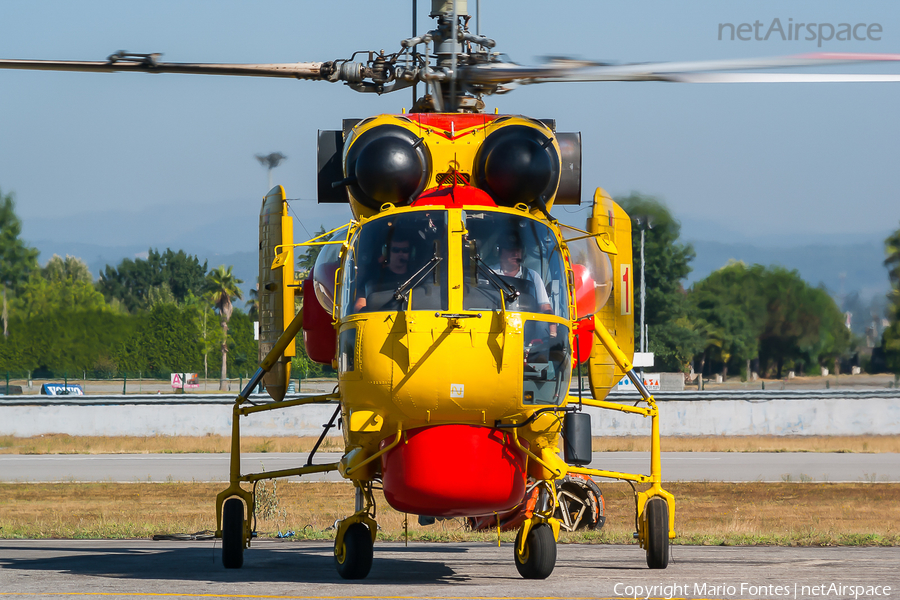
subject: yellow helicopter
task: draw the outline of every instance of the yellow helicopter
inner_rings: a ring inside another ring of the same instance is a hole
[[[648,486],[635,494],[636,537],[651,569],[666,568],[675,531],[675,498],[662,487],[659,422],[656,402],[632,367],[634,347],[631,221],[604,190],[597,188],[584,230],[561,224],[550,213],[555,205],[581,204],[581,135],[556,130],[555,121],[485,112],[483,97],[530,83],[581,81],[888,81],[891,75],[744,73],[734,71],[895,59],[898,55],[821,54],[763,60],[612,65],[559,59],[538,67],[517,66],[493,51],[495,41],[471,31],[466,0],[432,0],[435,29],[403,40],[399,52],[356,53],[347,60],[267,65],[165,63],[155,54],[114,53],[105,61],[0,60],[0,68],[265,76],[342,82],[356,91],[382,94],[412,87],[414,101],[409,112],[345,121],[340,129],[318,132],[318,201],[349,204],[351,222],[303,244],[295,244],[284,189],[276,185],[263,200],[260,215],[260,367],[234,402],[229,487],[216,497],[217,533],[222,539],[224,567],[239,568],[253,537],[254,485],[263,480],[336,470],[356,487],[356,511],[338,523],[334,549],[336,571],[346,579],[364,578],[371,569],[377,525],[373,490],[379,485],[388,504],[400,511],[422,516],[491,518],[522,506],[527,496],[535,501],[518,519],[513,561],[526,579],[547,578],[553,572],[560,529],[568,527],[556,484],[567,477],[620,479]],[[339,403],[323,437],[339,418],[346,448],[340,460],[278,471],[243,474],[240,459],[241,417],[320,402]],[[584,405],[652,419],[649,474],[631,474],[591,468],[591,424]],[[309,357],[337,369],[339,385],[333,394],[285,400],[296,336],[302,334]],[[294,269],[296,247],[322,245],[310,278],[297,282]],[[604,400],[611,387],[627,375],[641,395],[635,405]],[[590,396],[569,391],[574,370],[579,379],[583,369],[589,376]],[[262,381],[274,402],[251,403],[250,394]],[[423,97],[414,93],[419,82],[428,86]],[[302,311],[294,311],[297,295],[302,296]]]

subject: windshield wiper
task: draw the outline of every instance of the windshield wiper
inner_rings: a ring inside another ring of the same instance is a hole
[[[406,281],[399,286],[394,292],[393,297],[396,300],[406,300],[404,294],[420,283],[435,269],[437,265],[442,259],[436,252],[428,262],[424,265]]]
[[[500,292],[504,294],[505,302],[510,303],[514,301],[520,296],[520,292],[512,285],[502,279],[499,274],[484,262],[479,254],[474,254],[474,258],[480,269],[486,276],[489,282],[491,282]]]

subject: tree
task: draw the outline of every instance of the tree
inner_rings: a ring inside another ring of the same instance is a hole
[[[245,304],[248,310],[247,316],[252,320],[250,321],[259,320],[259,307],[260,303],[258,290],[259,284],[257,283],[255,287],[249,291],[249,297]]]
[[[221,321],[223,336],[221,348],[222,352],[222,361],[219,391],[226,391],[228,347],[228,322],[233,312],[233,300],[242,299],[242,293],[238,285],[244,282],[232,274],[232,266],[226,267],[221,265],[207,274],[206,286]]]
[[[86,263],[79,258],[68,255],[64,259],[59,256],[54,254],[49,260],[46,266],[42,268],[41,272],[45,279],[49,281],[64,281],[69,280],[76,282],[93,283],[93,278]]]
[[[175,252],[167,248],[163,254],[151,248],[146,259],[124,259],[115,269],[107,264],[97,286],[108,300],[119,299],[130,312],[147,306],[151,288],[167,285],[176,302],[184,302],[190,292],[197,296],[203,293],[208,262],[201,263],[196,256],[188,255],[182,250]]]
[[[204,379],[208,379],[208,354],[214,350],[221,347],[222,341],[222,332],[220,328],[210,326],[210,322],[215,318],[211,292],[207,292],[198,297],[191,294],[186,299],[184,305],[194,310],[198,329],[198,339],[203,359],[203,365]]]
[[[253,334],[253,320],[239,308],[235,308],[233,315],[229,322],[229,352],[228,356],[229,368],[234,372],[249,376],[258,369],[258,346]]]
[[[678,321],[687,315],[687,308],[682,281],[690,272],[689,264],[695,255],[692,246],[679,243],[680,225],[660,200],[632,192],[632,195],[615,199],[632,219],[632,238],[634,258],[635,290],[639,290],[641,228],[645,233],[645,279],[646,295],[645,322],[649,328],[650,351],[656,353],[656,367],[667,370],[685,370],[695,352],[698,340],[684,321]],[[636,292],[635,297],[635,326],[640,323],[640,303]],[[634,338],[641,339],[639,331]]]
[[[781,267],[746,266],[741,263],[732,263],[694,284],[690,296],[692,317],[710,325],[703,355],[718,363],[726,376],[730,365],[739,367],[758,356],[762,373],[774,371],[779,378],[785,366],[802,371],[809,368],[828,367],[850,347],[851,333],[845,328],[843,315],[825,289],[812,287],[803,280],[797,271],[790,271]]]
[[[18,292],[19,288],[26,283],[31,272],[38,269],[37,257],[39,251],[28,246],[20,239],[21,231],[21,222],[15,213],[15,206],[13,194],[4,194],[0,189],[0,287],[10,290],[14,294]]]
[[[888,315],[890,324],[883,333],[882,342],[882,348],[885,358],[886,368],[900,378],[900,228],[889,236],[885,241],[886,258],[884,263],[887,268],[892,290],[888,297],[889,302]]]
[[[54,254],[40,271],[34,271],[26,284],[21,288],[18,308],[28,317],[57,312],[78,312],[110,309],[102,294],[96,290],[88,266],[79,258],[68,255],[64,259]]]
[[[834,368],[831,362],[849,348],[850,334],[843,324],[843,316],[837,306],[824,289],[813,288],[802,279],[797,271],[790,271],[782,267],[772,267],[765,269],[760,268],[758,289],[766,304],[766,317],[760,336],[760,360],[763,370],[772,362],[779,378],[786,363],[800,368],[813,366]]]
[[[299,255],[297,258],[297,266],[299,271],[303,274],[302,278],[305,278],[308,274],[312,272],[316,260],[319,254],[324,247],[323,245],[313,245],[311,246],[307,246],[303,254]],[[320,227],[313,237],[317,237],[326,233],[324,226],[320,226]]]
[[[729,362],[739,365],[758,357],[760,328],[765,319],[765,303],[759,293],[758,284],[761,267],[755,266],[750,270],[742,263],[732,263],[712,273],[704,280],[696,283],[691,290],[690,298],[693,315],[705,324],[704,361],[709,357],[721,362],[723,378],[727,377]]]

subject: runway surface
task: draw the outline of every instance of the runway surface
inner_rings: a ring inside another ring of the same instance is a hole
[[[664,452],[662,457],[663,479],[667,481],[763,481],[900,482],[900,454],[812,453],[744,453]],[[0,481],[18,482],[97,481],[131,482],[142,481],[228,481],[229,454],[145,454],[140,455],[0,455]],[[306,463],[306,454],[258,453],[242,455],[242,473],[270,471],[301,466]],[[592,467],[622,472],[649,473],[649,453],[612,452],[608,453],[594,453]],[[337,453],[316,454],[315,463],[337,462],[341,455]],[[305,476],[304,480],[341,480],[336,472]]]
[[[512,544],[464,543],[376,544],[372,571],[367,579],[355,582],[341,581],[333,567],[332,543],[262,541],[246,552],[243,569],[226,571],[221,565],[220,547],[212,542],[93,541],[75,540],[0,540],[0,597],[46,598],[99,595],[118,597],[175,597],[404,598],[626,598],[638,597],[839,599],[855,597],[856,585],[864,588],[858,598],[896,598],[900,593],[900,548],[673,547],[672,561],[666,571],[652,571],[646,568],[644,553],[636,546],[618,546],[559,544],[556,568],[548,580],[527,583],[515,572]],[[842,593],[824,593],[833,583]]]

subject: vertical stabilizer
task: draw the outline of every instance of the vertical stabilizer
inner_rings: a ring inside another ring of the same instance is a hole
[[[279,185],[272,188],[263,201],[260,213],[259,242],[259,360],[263,360],[295,315],[294,300],[296,285],[294,279],[293,222],[289,215],[283,187]],[[296,354],[296,343],[292,340],[285,350],[284,354],[262,380],[266,390],[276,402],[284,398],[290,377],[290,358]],[[279,266],[272,268],[277,253]]]
[[[632,256],[632,228],[630,218],[605,190],[598,188],[595,193],[592,214],[587,223],[587,230],[591,233],[606,233],[618,249],[618,254],[610,255],[613,271],[613,289],[609,301],[595,316],[613,336],[629,360],[633,360],[634,348],[633,263]],[[603,399],[624,375],[595,334],[592,356],[588,363],[590,383],[594,398]]]

